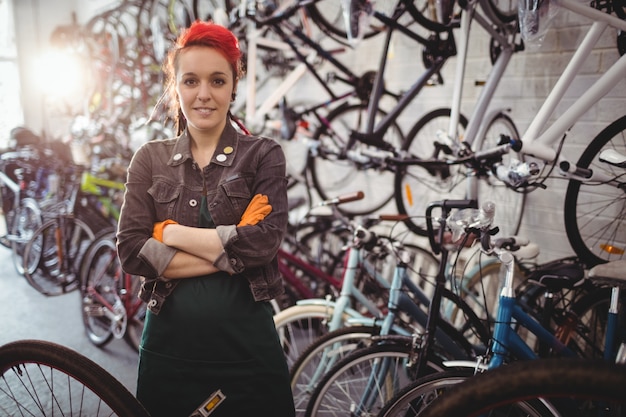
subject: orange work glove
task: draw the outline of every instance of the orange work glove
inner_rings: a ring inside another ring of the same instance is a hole
[[[163,231],[166,226],[170,224],[179,224],[175,221],[170,219],[164,221],[155,223],[153,229],[153,233],[152,237],[156,239],[161,242],[163,242]]]
[[[260,194],[256,194],[252,199],[243,214],[239,223],[237,226],[254,225],[264,219],[272,210],[272,208],[268,201],[268,196]]]

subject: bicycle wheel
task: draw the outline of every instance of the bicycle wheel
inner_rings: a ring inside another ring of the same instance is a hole
[[[427,236],[426,224],[424,216],[430,202],[438,200],[444,196],[449,199],[461,199],[465,197],[465,187],[458,186],[466,181],[465,172],[461,166],[426,167],[415,165],[401,167],[396,171],[394,181],[394,195],[398,212],[410,216],[406,221],[407,227],[416,234],[423,236]],[[440,135],[446,135],[450,122],[451,109],[441,108],[429,112],[418,121],[410,131],[402,148],[407,151],[410,156],[427,160],[438,159],[440,152],[434,145]],[[466,118],[461,115],[458,128],[460,137],[468,123]]]
[[[320,305],[297,305],[284,309],[274,316],[275,325],[286,357],[288,366],[291,367],[304,350],[319,337],[328,332],[327,324],[334,313],[334,306],[318,304]],[[342,319],[344,324],[350,316],[347,312]]]
[[[290,369],[291,387],[296,411],[296,415],[300,416],[304,414],[312,392],[321,378],[337,363],[356,349],[372,345],[371,338],[379,333],[380,328],[376,326],[347,326],[328,333],[320,337],[315,341],[299,356]]]
[[[27,244],[24,251],[24,258],[25,262],[35,258],[39,259],[37,266],[34,270],[28,270],[25,264],[24,276],[31,286],[44,295],[53,296],[67,293],[79,288],[80,262],[87,247],[94,238],[94,234],[86,224],[77,218],[65,218],[64,223],[65,227],[61,230],[59,219],[52,219],[43,224],[33,235],[31,239]]]
[[[51,342],[34,340],[20,340],[0,347],[0,409],[3,415],[12,416],[33,416],[74,415],[136,417],[149,416],[136,398],[114,377],[93,361],[73,350]]]
[[[446,392],[429,406],[420,417],[469,417],[481,415],[500,416],[556,415],[603,416],[623,416],[626,411],[626,398],[623,393],[626,382],[626,366],[606,362],[575,359],[541,359],[534,361],[518,362],[485,372],[457,385]],[[568,414],[563,412],[552,414],[546,399],[552,402],[556,409],[575,409]],[[543,414],[530,413],[528,408],[534,406],[534,410]],[[383,416],[391,417],[398,413]],[[411,414],[401,414],[406,417]]]
[[[623,258],[626,250],[626,183],[624,179],[625,170],[600,161],[599,156],[604,150],[614,150],[622,155],[626,154],[626,115],[612,123],[599,133],[587,147],[576,164],[580,168],[589,169],[613,177],[618,184],[584,183],[574,180],[570,180],[565,194],[564,217],[566,234],[573,249],[580,259],[590,267],[600,263]]]
[[[349,38],[346,29],[343,9],[340,1],[329,1],[319,0],[305,6],[308,15],[313,21],[325,34],[342,43],[346,43]],[[385,26],[375,19],[369,19],[366,26],[358,29],[364,32],[358,35],[364,39],[370,38],[384,31]],[[382,4],[375,4],[376,9],[389,16],[392,14],[396,6],[397,1],[387,1]]]
[[[20,201],[20,206],[13,210],[6,216],[10,218],[10,226],[9,231],[11,236],[10,241],[12,253],[12,258],[15,269],[20,275],[24,275],[24,269],[32,270],[38,262],[38,258],[29,259],[25,261],[23,257],[25,247],[27,243],[32,237],[34,233],[41,225],[43,221],[40,207],[36,200],[31,198],[25,198]]]
[[[110,342],[114,337],[118,339],[124,338],[131,347],[138,351],[145,318],[146,304],[138,298],[140,278],[126,274],[122,270],[117,253],[114,230],[106,231],[99,233],[89,246],[85,254],[81,268],[81,307],[83,322],[88,339],[96,346],[101,347]]]
[[[431,411],[431,406],[441,401],[441,397],[447,398],[447,393],[465,382],[474,385],[479,375],[475,375],[475,368],[449,370],[425,376],[416,380],[402,390],[385,405],[377,417],[407,417],[424,416]],[[542,401],[531,401],[518,404],[517,408],[507,411],[511,414],[502,414],[502,416],[529,417],[539,417],[558,416],[555,409],[547,407]],[[470,416],[462,412],[458,414],[438,414],[438,416]]]
[[[522,191],[517,191],[498,179],[493,172],[489,171],[478,175],[478,190],[477,195],[479,203],[490,200],[495,202],[496,208],[493,225],[499,227],[499,236],[507,237],[516,235],[520,227],[525,205],[526,193]],[[499,143],[501,134],[517,141],[520,137],[517,129],[512,119],[505,113],[499,111],[489,122],[484,135],[475,145],[474,150],[479,151],[496,147]],[[511,152],[504,156],[502,163],[508,167],[512,159],[524,161],[522,154]]]
[[[393,180],[393,173],[385,167],[381,157],[371,157],[382,152],[373,146],[358,142],[348,150],[350,131],[364,132],[368,120],[366,103],[341,106],[331,111],[327,117],[327,123],[319,127],[314,136],[318,144],[309,155],[307,166],[315,188],[322,199],[327,199],[359,190],[364,192],[365,199],[337,206],[340,211],[349,215],[360,215],[372,213],[386,205],[393,198],[393,189],[389,185]],[[403,135],[399,126],[395,123],[385,132],[384,141],[400,150],[403,140]],[[378,109],[378,117],[384,116],[384,111]]]
[[[608,313],[611,302],[612,290],[608,287],[598,288],[583,295],[571,305],[570,309],[566,313],[565,318],[558,323],[557,332],[563,342],[581,357],[591,359],[602,359],[605,355],[605,351],[608,347],[612,352],[617,352],[620,336],[614,338],[615,346],[606,346],[606,336],[608,329]],[[626,311],[620,307],[617,327],[622,330],[626,321]],[[626,295],[622,290],[619,301],[622,306],[626,305]]]
[[[389,341],[354,351],[339,362],[327,373],[314,390],[307,406],[305,417],[346,414],[349,409],[350,415],[377,415],[385,403],[396,395],[399,390],[408,385],[416,376],[411,365],[419,353],[412,344],[412,337],[407,337],[404,342],[393,343]],[[440,358],[433,357],[428,359],[426,372],[437,372],[443,369]]]
[[[497,27],[514,22],[518,17],[518,0],[481,0],[480,4],[483,10]]]

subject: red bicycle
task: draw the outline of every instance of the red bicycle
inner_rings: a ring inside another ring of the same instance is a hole
[[[131,347],[138,351],[146,312],[146,304],[137,296],[141,283],[140,277],[123,272],[117,254],[114,230],[107,230],[98,235],[87,249],[81,267],[81,302],[83,322],[88,339],[96,346],[103,347],[114,338],[126,340]]]

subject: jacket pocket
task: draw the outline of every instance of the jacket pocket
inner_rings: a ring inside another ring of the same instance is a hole
[[[152,186],[148,189],[148,193],[153,199],[156,212],[156,216],[159,221],[162,221],[174,217],[175,211],[175,205],[180,193],[180,187],[174,184],[170,184],[162,181],[155,181]]]
[[[219,224],[237,224],[248,205],[251,199],[250,190],[245,179],[238,176],[237,178],[221,183],[218,189],[218,195],[215,201],[215,206],[212,211],[215,216],[216,220],[226,219]]]

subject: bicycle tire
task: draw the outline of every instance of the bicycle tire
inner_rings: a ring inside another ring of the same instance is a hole
[[[500,26],[512,23],[518,19],[518,7],[517,0],[482,0],[480,3],[483,10],[496,26]]]
[[[327,123],[319,126],[313,137],[316,142],[315,151],[309,153],[307,161],[307,169],[310,174],[315,189],[323,200],[358,190],[364,191],[365,199],[337,206],[338,210],[347,215],[363,215],[372,213],[384,207],[394,197],[394,189],[388,185],[393,182],[393,172],[387,169],[381,161],[377,163],[372,158],[363,155],[363,151],[376,152],[378,148],[358,142],[350,149],[347,148],[351,131],[364,132],[367,121],[367,103],[343,105],[332,110],[327,117]],[[385,141],[399,150],[404,140],[401,128],[394,122],[385,133]],[[386,113],[378,108],[378,115],[382,116]]]
[[[448,392],[466,382],[474,384],[477,377],[474,367],[462,369],[453,369],[427,375],[416,380],[402,390],[393,398],[385,404],[378,417],[421,417],[431,411],[431,405],[438,402],[440,397],[445,397]],[[553,408],[549,408],[541,401],[534,401],[521,404],[520,408],[524,410],[523,416],[530,417],[546,417],[555,415]],[[451,417],[451,414],[439,414],[439,416]],[[516,413],[511,415],[521,417]]]
[[[19,275],[24,275],[25,269],[30,270],[36,266],[38,259],[28,259],[25,261],[23,256],[25,247],[27,243],[32,237],[34,233],[43,224],[43,218],[40,207],[36,200],[32,198],[25,198],[20,201],[20,205],[6,216],[11,218],[11,224],[9,230],[11,237],[10,244],[12,252],[12,259],[15,268]]]
[[[52,219],[44,223],[33,235],[24,250],[24,259],[26,263],[33,256],[39,259],[36,270],[27,270],[25,265],[24,276],[31,286],[44,295],[53,296],[64,294],[78,289],[80,279],[80,263],[87,246],[94,238],[94,233],[84,222],[76,218],[66,218],[66,225],[72,238],[63,244],[68,243],[68,252],[64,254],[64,249],[58,250],[57,233],[59,229],[58,219]],[[64,257],[67,258],[69,270],[62,270]]]
[[[590,267],[613,260],[623,259],[626,252],[626,196],[624,192],[625,184],[622,180],[619,188],[613,185],[585,183],[575,180],[570,180],[565,195],[564,213],[565,231],[572,248],[579,258]],[[600,163],[598,157],[603,150],[612,149],[623,155],[626,155],[626,115],[613,122],[599,133],[589,144],[580,157],[576,166],[585,169],[591,169],[595,172],[601,172],[618,180],[624,176],[624,169],[612,166],[606,163]]]
[[[427,0],[415,0],[405,2],[408,11],[412,18],[419,24],[430,31],[437,32],[449,31],[450,29],[459,25],[458,21],[461,13],[461,8],[458,1],[449,0],[443,1],[435,5]]]
[[[584,417],[601,415],[622,416],[626,408],[626,399],[624,395],[626,384],[626,366],[597,360],[567,359],[551,359],[517,362],[477,375],[470,380],[461,383],[446,392],[428,407],[420,417],[472,417],[489,413],[489,415],[504,415],[504,407],[541,398],[551,400],[558,407],[565,397],[579,401],[587,408],[581,413]],[[604,411],[600,415],[598,406]],[[392,417],[392,413],[383,417]]]
[[[34,416],[73,415],[136,417],[149,417],[148,413],[139,402],[118,380],[96,363],[74,350],[51,342],[36,340],[21,340],[0,346],[0,409],[8,415],[30,415]]]
[[[427,168],[416,165],[399,167],[396,171],[394,181],[394,196],[398,213],[407,215],[406,226],[413,232],[421,236],[428,236],[425,218],[426,209],[430,202],[441,199],[443,194],[450,199],[462,199],[465,195],[465,188],[457,186],[465,180],[465,175],[460,166],[453,166],[442,168]],[[439,132],[444,134],[448,131],[451,109],[447,108],[440,108],[425,114],[410,130],[402,147],[412,157],[430,160],[436,157],[434,144]],[[459,136],[468,124],[467,118],[460,114],[459,125]]]
[[[480,173],[478,183],[478,203],[490,200],[496,202],[496,209],[493,224],[499,228],[499,236],[514,236],[519,232],[524,212],[526,197],[526,192],[514,189],[497,178],[492,171]],[[503,112],[497,112],[488,123],[485,132],[473,146],[475,151],[485,150],[498,146],[501,134],[518,141],[520,136],[514,122],[509,115]],[[523,154],[516,152],[510,151],[502,158],[502,162],[506,167],[514,159],[524,162]]]
[[[416,376],[412,374],[414,370],[410,366],[418,354],[413,346],[412,338],[408,337],[399,342],[390,340],[354,351],[339,362],[328,372],[324,376],[312,393],[305,412],[305,417],[324,415],[330,415],[334,412],[344,412],[349,409],[352,415],[376,415],[386,402],[394,396],[402,388],[410,383]],[[443,369],[442,360],[434,356],[426,361],[428,368],[424,373],[437,372]],[[375,396],[366,407],[357,406],[367,386]],[[384,379],[379,379],[381,375],[371,375],[379,364],[393,371],[389,373],[384,371]],[[369,386],[369,382],[373,382],[374,386]]]

